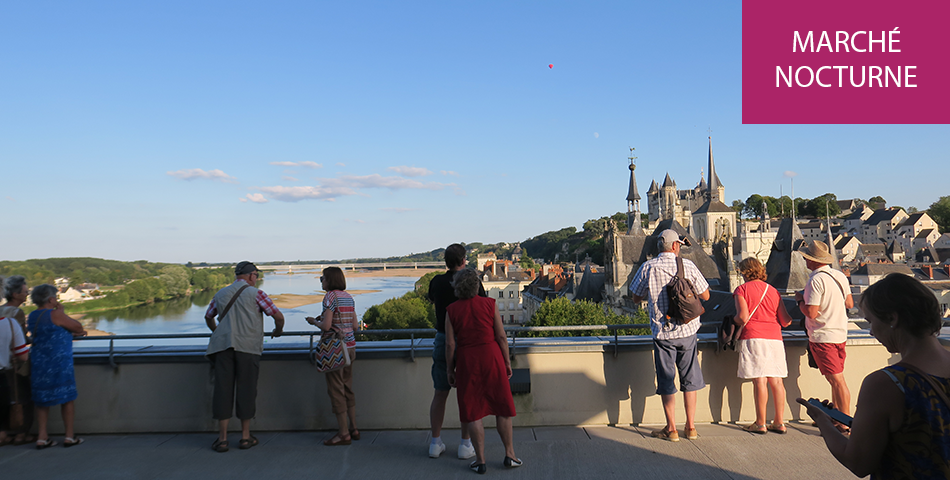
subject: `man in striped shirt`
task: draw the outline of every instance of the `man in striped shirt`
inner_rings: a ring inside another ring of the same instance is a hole
[[[694,422],[697,397],[696,391],[705,387],[697,355],[697,332],[701,324],[697,318],[682,324],[666,320],[665,316],[669,302],[665,288],[677,274],[677,257],[686,241],[670,228],[660,233],[657,243],[660,254],[640,267],[630,285],[631,297],[636,303],[648,298],[648,311],[651,321],[651,329],[654,339],[654,353],[657,381],[657,394],[661,395],[667,424],[662,430],[653,431],[652,436],[675,442],[680,440],[675,425],[675,376],[678,369],[680,377],[680,390],[684,392],[686,415],[685,435],[691,440],[698,438]],[[709,299],[708,284],[695,264],[687,259],[683,259],[684,275],[700,298],[705,301]]]

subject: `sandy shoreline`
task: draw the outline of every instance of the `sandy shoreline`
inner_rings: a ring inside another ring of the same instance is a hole
[[[270,296],[276,306],[282,309],[288,309],[297,308],[301,306],[323,302],[324,294],[313,294],[309,295],[291,294],[277,294]],[[382,290],[346,290],[351,295],[380,292]]]

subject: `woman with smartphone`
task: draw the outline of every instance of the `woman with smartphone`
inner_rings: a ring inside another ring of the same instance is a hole
[[[937,299],[929,289],[912,277],[901,274],[891,274],[868,288],[862,296],[860,305],[871,326],[871,334],[892,353],[899,353],[902,361],[866,376],[861,388],[849,437],[839,432],[833,420],[823,409],[799,397],[798,402],[805,406],[808,414],[816,421],[828,448],[839,462],[860,477],[870,474],[876,479],[899,478],[950,478],[950,352],[943,347],[937,337],[942,325]],[[834,407],[826,401],[825,406]]]

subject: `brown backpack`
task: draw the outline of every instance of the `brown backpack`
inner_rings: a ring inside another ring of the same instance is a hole
[[[665,317],[667,321],[671,321],[677,324],[685,324],[701,316],[705,311],[700,299],[694,289],[691,283],[685,276],[683,261],[681,257],[676,257],[677,269],[677,273],[666,287],[665,286],[668,298],[668,307]]]

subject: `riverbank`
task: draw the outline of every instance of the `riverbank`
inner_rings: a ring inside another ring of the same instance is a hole
[[[300,294],[277,294],[270,296],[275,305],[281,309],[289,309],[298,308],[305,305],[315,304],[322,302],[325,294],[298,295]],[[346,290],[351,295],[356,295],[379,292],[382,290]]]
[[[345,270],[344,274],[346,278],[385,277],[401,277],[420,278],[426,274],[432,272],[444,273],[447,270],[443,268],[439,269],[433,268],[420,268],[416,269],[408,268],[390,268],[386,270]],[[306,270],[302,271],[296,271],[291,275],[309,275],[320,276],[320,270]],[[265,272],[265,282],[267,276],[274,275],[278,275],[282,276],[289,275],[285,272]]]

